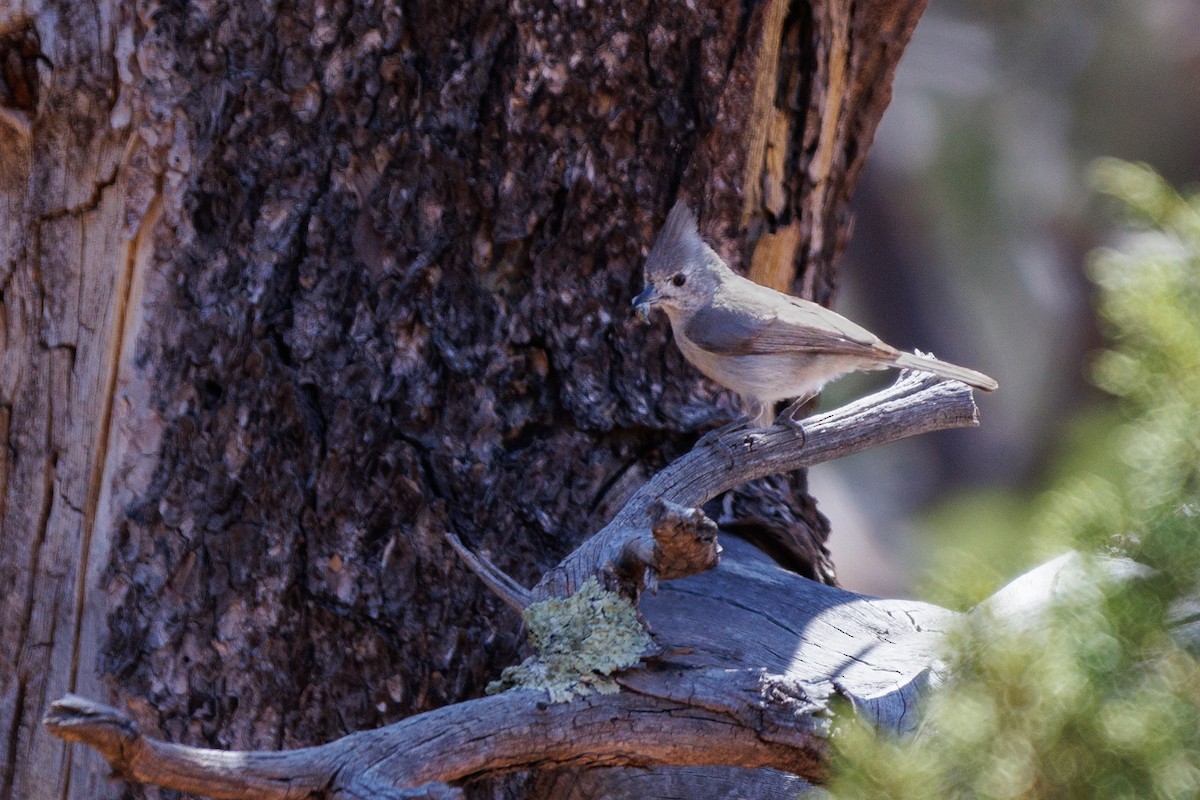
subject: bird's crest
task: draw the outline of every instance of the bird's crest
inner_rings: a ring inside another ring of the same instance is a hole
[[[696,217],[685,201],[679,200],[672,208],[660,233],[646,261],[646,274],[651,275],[673,271],[681,264],[699,262],[709,249],[700,237]]]

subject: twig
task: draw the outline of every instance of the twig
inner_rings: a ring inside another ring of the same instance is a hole
[[[520,614],[531,602],[531,595],[528,589],[521,586],[505,572],[497,567],[489,560],[469,550],[453,532],[448,531],[444,534],[452,547],[465,562],[470,569],[504,602]]]

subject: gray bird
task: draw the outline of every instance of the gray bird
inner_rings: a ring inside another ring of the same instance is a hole
[[[820,305],[764,287],[733,272],[700,237],[695,216],[682,201],[674,205],[644,267],[645,288],[632,302],[644,321],[653,307],[661,307],[669,318],[675,341],[688,361],[713,380],[738,394],[753,426],[768,427],[775,418],[774,406],[780,400],[798,398],[784,413],[783,420],[795,424],[798,408],[830,381],[852,371],[903,368],[924,371],[990,392],[999,386],[996,381],[980,372],[920,355],[899,351],[857,324]]]

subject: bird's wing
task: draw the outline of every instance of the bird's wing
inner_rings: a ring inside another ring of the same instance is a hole
[[[832,311],[796,298],[788,298],[791,302],[773,305],[770,311],[766,305],[757,304],[746,310],[715,304],[695,313],[685,327],[684,336],[706,351],[726,355],[742,355],[810,352],[859,356],[887,357],[895,352],[872,334]]]

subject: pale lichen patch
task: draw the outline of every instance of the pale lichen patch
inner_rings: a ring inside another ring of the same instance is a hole
[[[520,664],[506,668],[499,680],[488,685],[487,692],[492,695],[513,687],[547,690],[552,702],[565,702],[591,692],[616,693],[619,685],[610,677],[617,670],[633,666],[654,646],[632,604],[620,595],[602,588],[595,578],[590,578],[569,598],[555,598],[531,604],[523,613],[530,640],[537,653]]]

